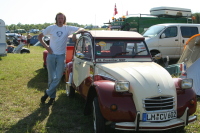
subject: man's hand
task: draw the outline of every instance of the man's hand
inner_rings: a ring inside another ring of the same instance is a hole
[[[72,41],[75,42],[76,42],[77,38],[76,40],[76,34],[73,34],[72,37]]]
[[[38,39],[40,42],[44,47],[45,48],[47,48],[45,49],[49,52],[47,53],[53,54],[53,52],[51,48],[46,44],[42,38],[44,37],[43,33],[42,33],[38,35]]]
[[[49,52],[47,53],[53,54],[53,53],[52,49],[48,46],[47,48],[46,46],[46,50]]]

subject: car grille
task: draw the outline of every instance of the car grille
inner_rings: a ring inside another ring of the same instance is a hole
[[[173,109],[173,108],[175,104],[175,102],[174,97],[154,97],[152,98],[148,98],[143,100],[143,104],[145,109],[147,110],[145,111],[153,111],[162,110],[166,110]]]

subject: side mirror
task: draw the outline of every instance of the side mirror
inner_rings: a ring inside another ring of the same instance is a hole
[[[162,33],[160,37],[162,39],[166,37],[165,33]]]
[[[84,54],[80,53],[76,53],[76,57],[79,58],[84,58]]]

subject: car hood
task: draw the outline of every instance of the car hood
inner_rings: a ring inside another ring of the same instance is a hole
[[[164,68],[157,64],[153,62],[145,62],[137,63],[129,62],[126,62],[122,63],[117,63],[101,64],[97,65],[97,68],[101,70],[100,72],[109,74],[113,79],[120,80],[126,80],[130,82],[130,88],[129,92],[133,94],[133,98],[136,105],[136,107],[140,108],[143,103],[142,101],[147,98],[150,98],[162,96],[172,97],[176,98],[176,92],[175,86],[173,80],[171,76]]]

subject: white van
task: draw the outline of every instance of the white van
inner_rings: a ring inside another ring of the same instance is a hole
[[[7,48],[6,37],[5,33],[6,31],[5,22],[4,21],[0,19],[0,56],[7,56]]]
[[[188,39],[192,36],[200,33],[200,24],[191,24],[171,23],[168,23],[164,24],[160,24],[154,25],[147,29],[143,34],[144,37],[148,47],[152,55],[153,56],[154,56],[160,52],[163,58],[167,56],[171,59],[176,59],[180,58],[181,53],[182,54],[184,46]]]

